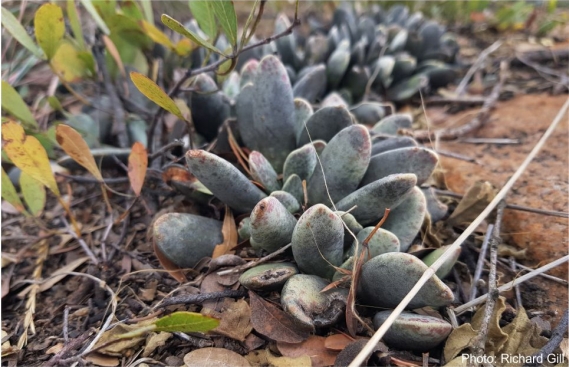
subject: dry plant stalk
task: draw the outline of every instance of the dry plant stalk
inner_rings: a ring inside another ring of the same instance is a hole
[[[373,351],[374,348],[404,309],[416,295],[424,285],[447,260],[456,249],[461,245],[504,198],[508,192],[524,172],[529,164],[536,156],[555,129],[559,124],[569,108],[569,99],[561,108],[549,127],[518,169],[498,193],[492,201],[480,215],[475,219],[438,260],[425,271],[419,280],[407,295],[393,311],[384,323],[375,333],[365,346],[351,363],[348,367],[356,367],[362,365]],[[569,255],[555,262],[563,260],[566,262]]]
[[[31,284],[29,287],[29,291],[26,302],[26,310],[23,325],[23,331],[18,341],[17,346],[20,349],[27,345],[28,339],[28,330],[33,334],[35,334],[34,316],[36,307],[36,295],[39,293],[40,283],[42,276],[43,265],[48,256],[49,250],[48,240],[44,239],[37,243],[37,254],[38,256],[36,260],[34,270],[32,275],[35,283]]]

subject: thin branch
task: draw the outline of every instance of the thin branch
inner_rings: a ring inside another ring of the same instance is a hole
[[[473,353],[478,356],[482,356],[485,351],[485,346],[488,335],[490,321],[493,314],[496,302],[499,296],[499,293],[497,289],[497,270],[496,270],[498,254],[498,246],[501,242],[500,235],[501,223],[503,216],[505,203],[503,199],[498,205],[495,225],[492,232],[492,236],[490,240],[490,270],[488,278],[488,291],[489,299],[487,300],[482,322],[478,335],[473,341]]]
[[[565,286],[569,284],[567,281],[557,277],[547,274],[543,273],[545,274],[540,274],[538,275],[546,279],[556,282]],[[526,272],[533,271],[534,269],[523,265],[515,261],[514,265],[514,269],[509,269],[517,273],[519,269]],[[502,259],[499,259],[499,262],[505,267],[510,264],[509,263]]]
[[[500,93],[509,73],[508,71],[509,67],[507,62],[503,61],[500,66],[500,78],[498,83],[494,87],[491,93],[487,98],[482,107],[475,118],[468,123],[459,127],[446,129],[444,128],[433,131],[425,130],[417,131],[413,136],[418,140],[430,140],[434,138],[445,140],[452,140],[465,135],[482,127],[489,119],[490,112],[495,106],[498,100]]]
[[[514,280],[499,287],[498,290],[500,292],[509,291],[515,286],[520,284],[543,273],[552,269],[569,261],[569,254],[563,257],[526,274]],[[479,297],[474,300],[469,302],[454,309],[455,314],[459,315],[467,311],[473,307],[485,302],[489,294],[486,294]]]
[[[473,279],[470,294],[469,301],[475,299],[477,291],[477,284],[481,276],[488,246],[492,233],[494,225],[489,223],[487,230],[484,240],[482,244]]]
[[[70,175],[58,172],[56,172],[55,175],[61,177],[77,182],[82,183],[95,183],[100,184],[101,182],[96,179],[97,178],[91,177],[87,177]],[[115,178],[108,178],[103,181],[106,184],[116,184],[129,182],[129,178],[127,177],[119,177]]]
[[[553,354],[554,350],[559,346],[563,339],[564,335],[567,331],[569,322],[569,313],[567,309],[566,309],[561,320],[558,325],[553,332],[551,338],[541,350],[531,356],[533,357],[528,360],[534,361],[531,363],[527,363],[522,367],[537,367],[542,364],[536,361],[547,361],[547,356]]]
[[[569,213],[542,209],[538,209],[519,205],[511,204],[507,204],[505,208],[515,210],[528,212],[538,214],[553,216],[564,218],[569,218]],[[446,190],[434,189],[436,194],[444,196],[454,197],[455,198],[462,199],[463,195],[450,191]]]
[[[490,46],[480,53],[478,58],[468,71],[457,87],[455,91],[456,95],[460,97],[463,95],[470,80],[474,74],[481,66],[484,61],[489,55],[495,51],[502,45],[502,41],[498,40]]]
[[[238,298],[243,297],[247,295],[247,290],[227,290],[223,291],[201,294],[194,294],[182,296],[178,296],[165,299],[153,308],[159,307],[157,306],[163,307],[180,304],[200,304],[206,301],[211,300],[228,297],[233,298]]]
[[[67,231],[70,235],[74,237],[75,240],[77,240],[83,250],[89,257],[93,263],[93,264],[97,265],[99,262],[95,255],[94,254],[84,240],[72,229],[67,221],[63,215],[61,218],[66,227]]]
[[[526,158],[519,168],[503,187],[497,194],[487,207],[446,250],[433,265],[427,269],[419,280],[407,295],[393,311],[387,319],[375,333],[365,346],[350,364],[349,367],[357,367],[364,363],[373,351],[375,347],[396,319],[426,283],[436,272],[450,257],[454,252],[474,231],[496,207],[503,199],[519,178],[525,171],[527,167],[541,149],[549,137],[562,120],[569,106],[569,99],[561,109],[539,141]],[[569,254],[563,258],[555,262],[556,265],[569,260]]]
[[[240,266],[238,266],[232,269],[221,271],[216,274],[220,275],[224,275],[234,273],[238,273],[251,268],[274,258],[288,250],[292,246],[291,242],[285,246],[264,257],[259,259]]]

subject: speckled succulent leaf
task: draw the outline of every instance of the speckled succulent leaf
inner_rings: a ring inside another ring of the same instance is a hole
[[[326,65],[327,75],[327,79],[329,87],[333,89],[337,87],[344,76],[346,72],[350,61],[349,42],[345,39],[332,54],[328,60]]]
[[[216,245],[223,242],[223,236],[221,230],[222,226],[222,222],[209,218],[191,214],[173,213],[167,213],[157,218],[153,224],[152,231],[152,235],[154,243],[169,260],[182,268],[191,268],[196,265],[198,261],[205,257],[211,256]]]
[[[240,87],[243,88],[248,83],[253,82],[257,69],[259,62],[258,60],[254,59],[249,59],[243,66],[240,71]]]
[[[297,213],[301,208],[299,201],[290,193],[286,191],[280,190],[276,190],[271,193],[270,196],[275,198],[291,213]]]
[[[286,181],[292,174],[296,174],[303,180],[308,180],[313,173],[317,163],[316,151],[313,145],[309,143],[291,152],[288,156],[284,164],[283,175],[283,180]]]
[[[258,149],[259,137],[255,129],[253,117],[253,109],[254,87],[251,82],[243,87],[236,99],[236,104],[235,108],[238,125],[237,124],[239,133],[244,144],[250,149],[254,150]]]
[[[238,229],[237,228],[240,241],[244,241],[249,239],[250,237],[250,217],[245,217],[239,222]]]
[[[405,29],[400,29],[396,34],[391,41],[389,45],[388,52],[393,53],[403,50],[406,44],[408,36],[408,31]]]
[[[392,77],[391,77],[395,64],[395,58],[390,55],[380,57],[377,61],[377,63],[374,67],[374,71],[376,67],[379,68],[377,82],[381,82],[384,87],[389,87],[392,81]]]
[[[396,235],[400,242],[400,250],[403,252],[407,251],[413,240],[419,232],[426,214],[426,199],[422,192],[418,187],[414,187],[401,203],[391,211],[382,228],[388,230]]]
[[[385,23],[388,24],[402,24],[408,16],[409,12],[409,10],[406,6],[397,4],[397,5],[390,7],[385,16]]]
[[[239,94],[240,90],[240,76],[237,72],[233,71],[229,76],[223,83],[223,91],[225,95],[231,99],[233,99]]]
[[[270,263],[268,264],[262,264],[249,269],[240,276],[239,281],[245,288],[257,291],[269,291],[280,290],[289,278],[299,273],[298,270],[294,264],[290,263]]]
[[[417,57],[421,60],[429,58],[429,53],[435,51],[439,48],[440,44],[440,38],[444,32],[443,28],[440,25],[433,21],[428,21],[419,28],[418,34],[421,40],[421,46],[416,52]]]
[[[321,103],[321,108],[335,106],[343,106],[347,108],[348,107],[348,103],[337,93],[333,92],[333,93],[328,94]]]
[[[382,119],[373,126],[372,132],[382,134],[397,135],[398,129],[410,129],[412,125],[413,120],[411,114],[394,114],[389,116]]]
[[[395,64],[392,72],[392,76],[395,81],[398,81],[408,77],[413,74],[416,69],[417,65],[417,60],[412,56],[403,52],[396,55],[395,60]]]
[[[322,153],[325,148],[326,148],[327,144],[325,141],[321,140],[313,140],[312,144],[314,147],[318,156],[321,156]]]
[[[338,288],[324,292],[321,292],[330,282],[315,275],[298,274],[291,277],[284,285],[281,295],[281,302],[283,309],[294,317],[303,324],[312,327],[323,327],[332,325],[337,322],[342,315],[346,304],[348,290]]]
[[[270,192],[281,189],[281,184],[279,183],[277,174],[273,168],[270,163],[260,152],[256,151],[252,151],[249,156],[249,166],[251,173],[252,178],[256,181],[262,184],[265,188],[267,192]]]
[[[452,270],[457,261],[459,257],[461,252],[461,248],[459,247],[452,250],[453,251],[451,257],[447,259],[435,274],[441,279],[445,278]],[[429,254],[422,258],[422,261],[428,266],[430,266],[452,246],[443,246],[429,253]]]
[[[371,158],[367,172],[361,182],[362,186],[391,174],[402,173],[414,173],[417,177],[417,184],[420,185],[429,178],[438,162],[438,155],[434,152],[428,149],[421,147],[406,147],[387,151],[376,155]]]
[[[441,87],[445,86],[455,80],[457,75],[457,71],[452,67],[446,64],[432,60],[428,60],[420,64],[420,71],[418,70],[419,75],[425,76],[429,79],[429,83],[431,87],[435,89]]]
[[[428,78],[423,75],[416,75],[412,77],[404,80],[403,80],[392,86],[387,90],[386,94],[388,99],[395,102],[398,102],[406,100],[412,97],[417,94],[420,90],[428,85]]]
[[[256,205],[251,214],[251,222],[250,226],[251,230],[251,240],[255,242],[258,246],[269,252],[273,252],[286,245],[291,242],[292,234],[297,222],[293,215],[281,204],[279,200],[273,197],[267,197],[262,200]]]
[[[363,96],[365,94],[365,90],[370,77],[370,73],[368,68],[364,68],[357,65],[349,69],[342,83],[343,86],[350,91],[352,96],[354,100],[360,100]]]
[[[346,107],[342,106],[334,106],[332,107],[323,107],[313,114],[306,122],[306,127],[303,128],[297,141],[297,145],[300,146],[318,139],[328,141],[334,137],[338,132],[354,123],[350,114]],[[310,133],[310,139],[308,133]]]
[[[357,207],[350,213],[363,225],[367,225],[380,219],[383,215],[385,208],[395,208],[402,202],[406,195],[416,185],[416,176],[413,174],[395,174],[383,178],[364,186],[336,203],[336,209],[345,211],[357,205]]]
[[[438,199],[435,193],[434,188],[430,187],[428,188],[422,188],[422,191],[426,198],[427,202],[427,209],[431,218],[431,222],[434,223],[440,220],[445,217],[448,211],[448,206],[440,201]]]
[[[335,202],[343,198],[354,191],[358,186],[366,170],[369,163],[371,151],[371,142],[368,130],[362,125],[353,125],[343,129],[331,139],[321,154],[320,159],[322,166],[318,165],[315,170],[308,183],[308,197],[309,203],[324,203],[331,206],[330,199]]]
[[[326,36],[318,34],[310,36],[307,40],[305,50],[305,60],[308,65],[313,65],[325,62],[330,54],[330,47],[328,42]]]
[[[340,26],[345,26],[349,33],[350,37],[352,41],[356,40],[358,33],[357,21],[352,7],[347,3],[341,3],[335,10],[333,16],[333,24]]]
[[[290,64],[297,67],[298,61],[298,57],[295,50],[295,39],[292,35],[278,38],[275,43],[280,57],[285,64]],[[286,14],[279,14],[276,19],[275,24],[275,33],[277,34],[282,32],[286,30],[291,24],[290,20]]]
[[[307,101],[303,99],[299,98],[294,99],[295,123],[295,132],[296,142],[303,130],[305,130],[305,124],[312,115],[313,111],[312,105]]]
[[[357,236],[359,232],[363,229],[363,225],[359,224],[353,215],[349,213],[342,211],[336,211],[335,213],[342,219],[347,229],[345,227],[344,243],[345,247],[349,246],[353,241],[354,237],[352,236]]]
[[[450,323],[442,319],[433,316],[421,315],[409,312],[402,312],[395,320],[382,339],[388,346],[396,349],[405,350],[409,349],[420,352],[427,352],[436,347],[447,338],[453,329]],[[391,314],[391,311],[380,311],[374,316],[373,321],[375,329],[379,328]]]
[[[372,157],[376,155],[388,151],[408,147],[417,147],[418,145],[415,139],[407,136],[390,136],[390,137],[378,139],[374,139],[372,136]]]
[[[363,102],[351,108],[350,111],[353,114],[359,124],[372,125],[376,123],[385,116],[385,110],[383,106],[379,103],[373,102]]]
[[[186,161],[190,172],[219,199],[237,212],[246,212],[251,211],[258,202],[266,196],[259,188],[252,183],[235,167],[223,159],[215,155],[203,150],[189,150],[186,154]]]
[[[282,190],[289,193],[300,203],[304,203],[304,194],[302,185],[302,181],[298,175],[293,174],[284,182]]]
[[[192,92],[189,104],[191,107],[192,119],[197,132],[203,136],[209,141],[216,137],[218,129],[229,115],[230,111],[230,107],[228,103],[220,92],[215,92],[218,88],[214,80],[206,74],[201,74],[196,77],[194,84],[196,91]]]
[[[326,66],[323,64],[318,65],[312,70],[301,78],[296,81],[293,88],[293,96],[299,98],[303,98],[312,103],[314,103],[324,95],[327,86],[326,71]]]
[[[271,55],[263,58],[259,64],[254,83],[253,96],[253,118],[255,130],[258,135],[258,149],[271,163],[278,173],[282,172],[282,167],[287,155],[296,147],[294,105],[291,85],[285,69],[279,59]]]
[[[375,257],[368,261],[362,266],[358,294],[366,304],[378,307],[389,308],[395,308],[409,292],[428,268],[419,258],[409,254],[398,252],[390,252]],[[414,309],[427,306],[440,307],[450,304],[454,299],[452,291],[438,277],[432,276],[408,305],[406,309]]]
[[[333,275],[334,271],[333,266],[341,265],[343,253],[344,231],[343,225],[341,219],[328,208],[320,203],[307,209],[299,219],[292,236],[292,249],[295,260],[301,271],[310,274],[314,274],[328,279]]]
[[[399,252],[400,247],[398,238],[392,233],[380,227],[372,237],[368,243],[369,252],[370,258],[389,252]],[[364,241],[374,229],[374,227],[365,227],[357,234],[358,246],[358,254],[360,254],[363,249],[363,243]],[[355,252],[355,240],[352,246],[345,255],[353,256]]]

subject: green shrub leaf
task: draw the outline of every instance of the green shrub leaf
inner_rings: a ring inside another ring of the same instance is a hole
[[[210,40],[214,40],[217,35],[217,28],[214,14],[211,3],[210,1],[201,1],[189,0],[189,6],[193,16],[197,21],[199,26],[209,38]]]
[[[92,17],[97,24],[100,29],[107,35],[109,35],[110,31],[104,20],[101,17],[95,8],[92,2],[92,0],[80,0],[82,4]]]
[[[183,120],[185,120],[181,112],[178,107],[172,99],[155,83],[150,79],[142,74],[135,72],[131,72],[130,75],[131,79],[140,92],[152,101],[157,104],[164,109],[170,112],[178,117]]]
[[[7,111],[12,115],[22,122],[27,128],[32,128],[34,129],[38,127],[37,122],[30,111],[27,105],[23,100],[16,90],[6,81],[2,80],[1,89],[1,105],[3,109]]]
[[[2,24],[7,31],[23,46],[33,53],[36,57],[40,58],[44,57],[42,50],[37,46],[21,24],[19,22],[10,11],[3,7],[1,9],[1,16]]]
[[[74,0],[67,0],[67,13],[69,20],[70,25],[76,40],[81,50],[85,50],[86,48],[85,43],[83,37],[82,27],[78,16],[77,11]]]
[[[218,326],[220,321],[214,318],[197,313],[181,311],[183,312],[176,312],[157,320],[154,324],[156,327],[153,331],[180,332],[205,332],[213,329]]]
[[[229,0],[215,0],[210,2],[216,16],[221,26],[233,47],[236,48],[237,42],[237,19],[235,11],[233,2]]]
[[[38,43],[43,50],[48,60],[52,59],[56,52],[60,42],[64,35],[65,31],[65,27],[62,9],[57,5],[48,3],[41,6],[36,12],[34,19],[35,34]]]
[[[180,23],[166,14],[162,14],[161,19],[163,23],[169,28],[174,31],[190,39],[196,43],[220,55],[225,56],[219,49],[212,44],[195,33],[187,29]]]
[[[21,213],[28,214],[14,187],[9,177],[2,167],[1,178],[1,197],[17,209]]]
[[[43,184],[24,172],[22,172],[20,176],[20,186],[23,197],[32,215],[39,216],[43,210],[45,206],[46,202],[46,193],[45,188]]]

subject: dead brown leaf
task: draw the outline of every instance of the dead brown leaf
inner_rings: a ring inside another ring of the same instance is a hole
[[[313,367],[321,367],[334,365],[336,359],[337,353],[329,350],[325,346],[325,338],[324,337],[312,335],[306,340],[301,343],[295,344],[282,342],[278,342],[277,346],[281,354],[288,357],[299,357],[307,355],[310,356]]]
[[[242,342],[245,341],[246,336],[250,334],[253,328],[250,321],[251,317],[251,310],[248,304],[244,299],[234,300],[230,298],[225,298],[221,315],[221,321],[219,325],[213,332],[217,333]]]
[[[309,331],[306,327],[302,327],[294,318],[274,305],[264,300],[254,292],[249,291],[250,302],[251,306],[251,323],[256,331],[278,342],[295,343],[299,343],[305,340],[309,337]]]
[[[140,195],[144,182],[146,174],[148,163],[148,157],[146,149],[140,142],[135,142],[133,146],[130,154],[128,160],[128,175],[131,186],[136,196]]]
[[[143,351],[142,356],[147,357],[151,355],[154,351],[158,347],[165,345],[166,341],[174,334],[166,332],[160,332],[158,333],[152,333],[147,337],[146,344]]]
[[[91,353],[85,357],[85,360],[91,363],[96,366],[107,367],[113,367],[117,366],[121,363],[120,362],[119,358],[105,355],[104,354],[96,353]]]
[[[278,357],[274,355],[267,349],[263,350],[250,352],[250,353],[244,357],[248,360],[251,365],[256,366],[279,367],[310,367],[312,366],[310,357],[306,355],[294,358],[290,357]]]
[[[326,336],[325,343],[325,347],[330,350],[334,351],[338,351],[338,352],[342,350],[355,339],[345,334],[334,334],[327,337]]]
[[[234,217],[232,211],[226,204],[225,209],[225,213],[224,220],[222,228],[222,232],[224,240],[223,243],[216,245],[213,252],[212,259],[214,259],[222,255],[234,253],[233,248],[237,247],[238,241],[238,235]]]
[[[183,359],[186,367],[201,367],[205,366],[212,367],[251,367],[247,359],[236,353],[227,349],[209,347],[211,348],[205,348],[197,349],[185,355]]]
[[[180,267],[175,264],[166,257],[154,243],[153,246],[155,254],[163,268],[169,272],[167,273],[179,282],[183,283],[187,282],[187,279]]]
[[[495,188],[487,181],[476,181],[467,191],[467,192],[459,203],[455,210],[448,219],[449,225],[465,226],[469,225],[488,205],[492,201],[496,194]]]

